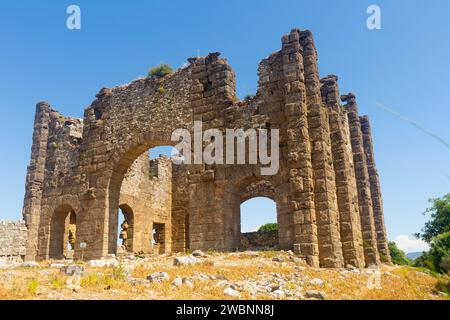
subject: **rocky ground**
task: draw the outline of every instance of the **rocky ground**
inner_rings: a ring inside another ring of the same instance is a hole
[[[313,299],[450,299],[444,292],[449,285],[448,277],[437,277],[415,268],[384,265],[380,268],[357,269],[350,266],[344,269],[318,269],[309,267],[291,252],[277,251],[222,253],[194,251],[191,255],[156,255],[144,257],[126,256],[118,259],[114,257],[84,263],[69,261],[47,261],[39,263],[21,263],[0,259],[0,299],[292,299],[296,300]]]

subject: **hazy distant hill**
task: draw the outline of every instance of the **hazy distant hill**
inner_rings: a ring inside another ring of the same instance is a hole
[[[407,253],[406,255],[409,259],[413,260],[417,258],[422,255],[422,252],[410,252],[412,253]]]

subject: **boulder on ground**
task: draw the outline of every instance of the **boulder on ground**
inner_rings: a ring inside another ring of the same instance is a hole
[[[27,268],[32,268],[39,267],[39,264],[37,262],[33,261],[28,261],[24,262],[19,266]]]
[[[326,299],[326,295],[323,291],[313,290],[307,290],[305,294],[306,298],[310,298],[324,300]]]
[[[189,256],[185,256],[175,257],[174,260],[174,266],[188,265],[192,265],[197,264],[200,262],[197,258],[191,255]]]
[[[63,266],[61,269],[61,271],[65,273],[66,275],[71,276],[77,275],[81,276],[84,272],[85,269],[84,266],[75,264],[71,264],[73,265]]]
[[[192,252],[192,256],[197,257],[206,257],[206,255],[203,251],[199,250],[195,250]]]
[[[224,290],[224,294],[227,296],[234,297],[239,297],[240,295],[240,293],[239,292],[235,290],[230,287],[228,287]]]
[[[320,279],[316,278],[315,278],[311,280],[310,283],[311,285],[322,286],[324,283],[324,281]]]
[[[89,266],[94,267],[116,267],[120,265],[116,259],[100,259],[98,260],[90,260],[89,262]]]
[[[170,280],[170,276],[165,272],[157,272],[147,276],[147,280],[148,280],[151,282],[155,282],[159,283],[161,282]]]

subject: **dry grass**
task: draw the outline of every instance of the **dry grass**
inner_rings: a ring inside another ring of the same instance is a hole
[[[213,252],[200,264],[196,265],[176,267],[172,265],[172,257],[161,256],[150,258],[149,261],[141,262],[130,271],[129,275],[137,279],[145,279],[150,274],[163,271],[168,273],[171,280],[148,284],[142,283],[134,284],[127,280],[128,275],[124,267],[94,268],[87,267],[80,284],[82,289],[74,291],[68,289],[66,284],[68,277],[56,269],[49,268],[50,263],[42,263],[39,268],[6,270],[0,270],[0,299],[218,299],[223,300],[231,298],[223,294],[227,284],[217,285],[227,280],[231,283],[241,283],[247,280],[256,281],[260,279],[285,279],[284,289],[303,293],[307,290],[320,290],[326,293],[328,299],[387,299],[392,300],[415,299],[446,299],[439,291],[445,291],[450,282],[448,277],[431,275],[410,267],[382,266],[381,289],[369,289],[367,283],[371,275],[366,272],[357,273],[334,269],[297,268],[300,265],[290,262],[273,262],[271,258],[281,253],[274,251],[266,251],[257,256],[249,253],[225,255]],[[272,295],[260,293],[254,297],[243,289],[240,299],[275,299]],[[176,276],[191,279],[192,287],[185,285],[176,287],[171,284]],[[310,284],[309,279],[318,278],[324,281],[323,286]],[[276,274],[278,278],[271,278]]]

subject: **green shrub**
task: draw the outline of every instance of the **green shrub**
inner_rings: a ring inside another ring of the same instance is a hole
[[[277,223],[269,223],[262,225],[258,230],[258,232],[267,232],[276,231],[278,230],[278,226]]]
[[[450,231],[450,194],[447,194],[441,198],[430,199],[429,202],[433,205],[425,211],[424,214],[431,214],[431,220],[425,223],[425,225],[421,232],[415,235],[420,238],[429,243],[436,237],[442,234]]]
[[[161,65],[151,68],[148,74],[151,77],[158,78],[162,78],[169,74],[170,74],[174,71],[173,70],[168,64],[159,64]]]
[[[245,96],[243,100],[247,102],[248,102],[254,99],[255,97],[254,95],[250,94],[249,94]]]
[[[434,272],[439,273],[450,274],[450,194],[447,194],[440,198],[430,199],[431,207],[426,210],[424,214],[431,214],[431,220],[425,223],[422,233],[415,234],[418,237],[430,244],[430,250],[424,253],[416,259],[414,265],[418,267],[424,267]]]
[[[391,259],[394,264],[401,265],[409,265],[412,261],[406,256],[405,252],[404,252],[396,246],[395,242],[389,242],[388,245],[391,257]]]
[[[445,233],[441,234],[434,238],[431,243],[431,247],[429,251],[424,253],[419,257],[416,260],[414,265],[418,267],[425,267],[435,272],[447,274],[450,274],[450,231]]]

